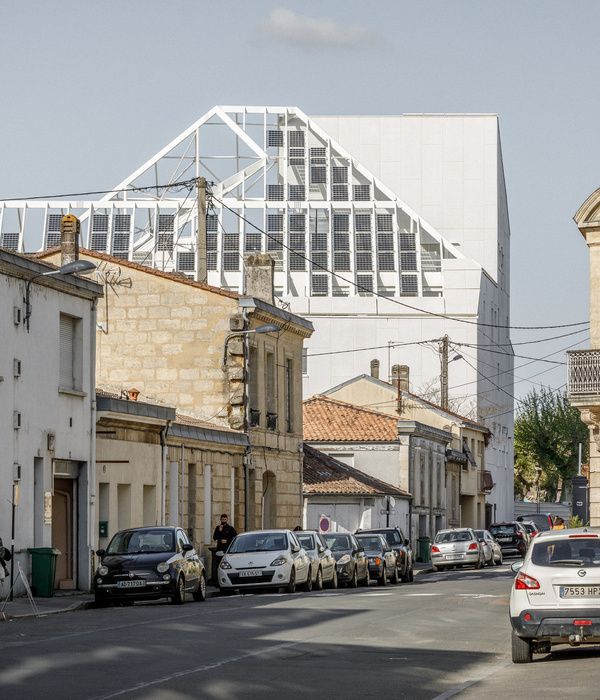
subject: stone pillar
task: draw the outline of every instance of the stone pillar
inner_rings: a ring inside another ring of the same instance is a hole
[[[589,504],[590,526],[596,527],[600,527],[600,405],[592,407],[583,407],[577,406],[581,413],[582,420],[588,425],[590,434],[589,457],[589,469],[590,473],[589,490]]]

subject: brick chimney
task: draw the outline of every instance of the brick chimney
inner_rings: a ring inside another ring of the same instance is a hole
[[[72,261],[79,259],[79,246],[80,222],[78,218],[73,215],[66,215],[60,219],[61,247],[61,267]]]
[[[245,262],[246,277],[245,282],[245,296],[252,297],[265,301],[270,304],[274,305],[274,269],[275,261],[269,254],[256,254],[248,256]]]
[[[379,360],[375,359],[372,359],[370,363],[370,373],[371,377],[378,379],[379,379],[379,374],[380,364]]]

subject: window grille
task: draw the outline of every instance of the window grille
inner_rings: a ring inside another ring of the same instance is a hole
[[[416,238],[414,233],[400,232],[400,251],[409,251],[416,250]]]
[[[365,252],[356,253],[356,269],[359,271],[368,271],[372,270],[372,254]]]
[[[393,232],[393,216],[390,214],[377,214],[377,230],[383,232]]]
[[[279,232],[283,231],[283,214],[267,214],[267,232]]]
[[[417,275],[407,275],[403,274],[401,278],[402,285],[401,292],[401,296],[418,296],[418,280]]]
[[[18,249],[19,239],[19,233],[7,232],[2,233],[2,246],[9,250],[15,251]]]
[[[219,222],[218,215],[207,215],[206,220],[206,228],[207,232],[218,232]]]
[[[226,271],[239,271],[239,252],[223,252],[223,269]]]
[[[223,247],[224,251],[239,251],[239,233],[225,233],[223,237]]]
[[[357,284],[358,292],[359,296],[372,296],[373,292],[373,277],[370,275],[357,275]]]
[[[372,248],[371,234],[357,233],[355,235],[355,242],[356,250],[361,251],[370,251]]]
[[[355,214],[355,230],[358,232],[371,232],[371,216],[369,212],[365,214]]]
[[[291,214],[289,217],[289,228],[290,232],[304,232],[306,228],[305,218],[305,214]]]
[[[300,202],[305,200],[305,185],[289,185],[289,200],[296,201]]]
[[[184,272],[193,271],[195,270],[195,253],[187,251],[181,251],[178,253],[177,264],[177,269]]]
[[[91,249],[100,252],[106,252],[108,243],[107,242],[107,231],[101,231],[99,232],[93,231],[91,236],[91,240],[90,245]]]
[[[304,148],[293,148],[289,147],[289,165],[295,165],[297,166],[304,165]]]
[[[310,149],[310,156],[311,164],[319,164],[326,165],[326,159],[327,149],[323,147],[314,147]]]
[[[311,166],[311,184],[326,184],[327,179],[326,176],[326,166]]]
[[[313,266],[313,271],[322,271],[327,269],[327,252],[313,252],[312,256]]]
[[[271,185],[271,184],[267,186],[267,199],[270,201],[284,201],[284,184]]]
[[[333,255],[333,267],[334,271],[350,271],[350,252],[340,252],[336,251]]]
[[[279,130],[268,130],[267,135],[267,146],[270,147],[277,147],[275,148],[283,147],[283,132]]]
[[[158,232],[174,232],[174,226],[175,214],[158,214]]]
[[[346,185],[334,184],[336,185],[332,185],[332,201],[348,201],[348,186]]]
[[[304,233],[289,233],[289,244],[291,249],[298,251],[305,251],[305,237]]]
[[[344,166],[332,166],[332,184],[347,184],[348,180],[348,167]]]
[[[92,232],[108,232],[108,215],[104,214],[94,214],[92,220]]]
[[[123,257],[123,253],[128,254],[129,250],[129,241],[130,237],[129,233],[114,233],[112,241],[113,254],[117,257]]]
[[[401,252],[400,256],[401,260],[401,269],[404,271],[417,271],[417,257],[416,252]]]
[[[113,230],[116,232],[129,232],[131,227],[131,214],[115,214],[113,220]]]
[[[303,131],[290,130],[288,134],[288,142],[291,149],[293,147],[298,148],[304,148],[305,142],[305,135]]]
[[[60,221],[63,215],[61,214],[49,214],[47,222],[47,247],[54,247],[60,244],[61,240],[60,229]]]
[[[379,270],[384,271],[394,271],[395,267],[394,252],[378,252],[378,266]]]
[[[217,253],[214,251],[207,251],[207,270],[213,271],[217,270]]]
[[[167,252],[173,252],[173,242],[174,236],[173,232],[167,232],[158,232],[157,249],[158,251]]]
[[[377,240],[378,238],[378,249],[381,251],[393,251],[394,247],[393,234],[389,233],[378,233]]]
[[[327,296],[329,291],[328,284],[328,276],[323,274],[312,274],[312,296]]]
[[[333,213],[333,232],[345,232],[349,231],[349,214],[341,214]]]
[[[333,238],[334,240],[334,244],[333,248],[337,251],[350,251],[349,233],[340,233],[334,232]]]
[[[247,233],[245,239],[245,250],[248,252],[261,252],[262,237],[260,233],[251,232],[253,233]]]
[[[269,234],[267,241],[267,251],[283,250],[283,231],[274,231]]]
[[[218,243],[218,234],[214,232],[207,232],[207,251],[216,251]]]
[[[324,232],[313,232],[311,235],[311,246],[313,251],[327,251],[328,247],[328,234]]]
[[[294,252],[289,252],[289,267],[291,271],[306,271],[306,260],[304,254],[300,255]]]
[[[353,189],[354,191],[354,201],[370,201],[370,184],[362,184],[360,185],[354,185]]]

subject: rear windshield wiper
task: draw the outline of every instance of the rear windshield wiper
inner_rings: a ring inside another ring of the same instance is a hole
[[[584,560],[566,559],[560,559],[558,560],[553,560],[549,563],[552,564],[565,564],[569,565],[570,564],[580,566],[584,564]]]

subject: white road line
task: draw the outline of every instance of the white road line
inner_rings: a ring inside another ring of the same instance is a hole
[[[511,664],[513,661],[507,660],[500,664],[489,669],[475,678],[464,682],[456,686],[433,698],[432,700],[445,700],[458,694],[467,688],[484,679]]]

